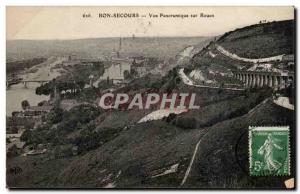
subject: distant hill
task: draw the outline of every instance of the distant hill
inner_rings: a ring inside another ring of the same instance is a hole
[[[217,43],[219,44],[231,52],[236,54],[242,57],[253,58],[260,58],[267,57],[284,54],[292,54],[294,49],[294,20],[287,20],[283,21],[273,22],[267,23],[257,24],[234,30],[235,31],[228,32],[218,39]]]
[[[215,76],[215,80],[225,80],[225,77],[232,77],[232,70],[241,69],[248,69],[253,67],[254,63],[250,61],[236,59],[239,58],[256,59],[272,57],[276,56],[294,54],[295,47],[294,42],[294,20],[287,20],[285,21],[281,21],[257,24],[238,29],[228,32],[211,42],[191,59],[189,67],[190,71],[197,69],[201,71],[207,77]],[[271,69],[289,70],[286,65],[278,61],[266,62],[271,64]]]
[[[7,61],[12,61],[16,60],[40,57],[46,57],[56,55],[75,55],[84,58],[93,59],[111,55],[112,51],[119,49],[120,38],[95,38],[91,39],[65,40],[8,40],[6,45],[7,53]],[[141,55],[151,57],[168,58],[173,57],[184,48],[188,46],[200,44],[208,39],[207,37],[137,37],[133,38],[121,38],[121,53],[129,55]]]

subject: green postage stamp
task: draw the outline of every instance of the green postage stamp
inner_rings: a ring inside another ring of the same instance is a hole
[[[290,175],[290,156],[289,133],[289,127],[286,126],[282,127],[249,127],[249,150],[250,172],[250,176],[277,176]]]

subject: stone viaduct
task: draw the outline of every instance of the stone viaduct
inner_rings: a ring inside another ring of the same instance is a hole
[[[233,71],[234,77],[244,83],[245,87],[262,87],[267,86],[272,88],[279,89],[285,88],[291,83],[294,81],[294,73],[289,72],[289,73],[269,72],[248,71]]]

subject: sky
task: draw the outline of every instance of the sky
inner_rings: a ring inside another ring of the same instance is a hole
[[[194,36],[213,36],[220,35],[231,30],[257,23],[261,20],[274,21],[294,19],[294,8],[290,6],[282,7],[62,7],[52,7],[8,6],[6,9],[6,39],[31,39],[36,40],[47,39],[77,39],[88,38],[111,37],[130,37],[134,35],[137,37],[166,37],[179,36],[183,37]],[[140,17],[130,18],[100,18],[98,14],[104,14],[106,13],[110,14],[117,13],[138,13]],[[166,14],[178,14],[189,15],[188,18],[167,18],[163,17],[151,18],[149,14],[156,14],[160,15],[160,13]],[[213,17],[200,17],[201,13],[208,15],[213,15]],[[83,14],[89,14],[92,16],[83,18]],[[189,17],[194,13],[197,17]]]

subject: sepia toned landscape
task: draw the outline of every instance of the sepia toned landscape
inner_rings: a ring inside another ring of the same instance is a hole
[[[253,17],[253,21],[248,21],[244,24],[228,24],[224,22],[218,33],[179,35],[170,35],[169,31],[163,36],[155,36],[156,31],[144,30],[144,37],[136,30],[129,34],[110,37],[101,36],[101,29],[91,27],[90,31],[99,30],[99,38],[89,37],[72,39],[48,38],[26,39],[26,31],[19,30],[15,38],[8,32],[6,43],[6,180],[8,188],[75,188],[154,189],[158,188],[173,189],[288,189],[287,182],[296,177],[295,134],[295,78],[295,23],[293,7],[264,7],[265,11],[278,9],[278,18],[267,18],[259,12],[256,20],[255,11],[242,17]],[[290,175],[278,176],[251,176],[249,164],[249,143],[248,134],[250,126],[289,126],[290,147],[289,158]],[[152,106],[148,109],[133,108],[129,110],[127,104],[119,108],[104,109],[98,106],[100,97],[108,93],[130,95],[156,93],[160,94],[191,93],[196,94],[196,103],[201,108],[180,110],[162,109]],[[215,12],[216,21],[223,21],[219,14],[223,7],[200,8],[193,8]],[[181,7],[179,13],[189,13],[192,8]],[[150,18],[147,26],[160,26]],[[192,31],[200,25],[190,25],[185,31]],[[233,14],[234,7],[223,8]],[[147,8],[130,8],[143,12]],[[13,7],[9,7],[7,13],[13,13]],[[243,7],[247,10],[259,8]],[[28,25],[34,25],[33,18]],[[173,13],[176,7],[169,8]],[[51,12],[55,7],[45,11]],[[34,18],[39,18],[38,13]]]

